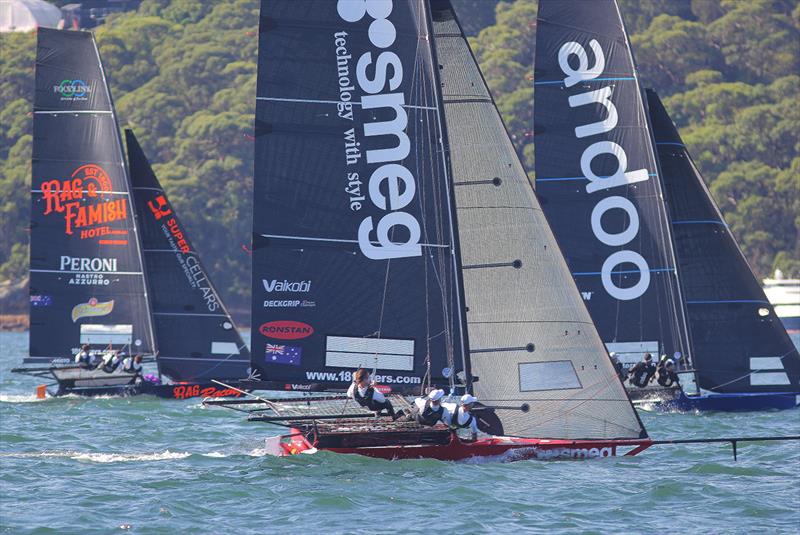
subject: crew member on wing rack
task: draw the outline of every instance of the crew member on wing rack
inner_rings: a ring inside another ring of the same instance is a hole
[[[83,344],[80,351],[75,357],[75,362],[79,367],[84,368],[89,368],[91,365],[91,358],[89,352],[91,347],[87,344]]]
[[[142,356],[138,354],[132,357],[130,356],[125,359],[122,364],[122,371],[128,373],[133,373],[137,376],[141,375],[142,371]]]
[[[679,378],[675,370],[674,361],[671,359],[667,359],[663,366],[658,371],[657,381],[660,386],[669,387],[679,385]]]
[[[347,396],[353,399],[360,405],[376,412],[376,415],[380,415],[381,411],[385,409],[391,418],[395,421],[404,414],[402,410],[396,413],[390,401],[386,399],[382,393],[375,389],[370,380],[370,374],[366,369],[360,368],[355,372],[353,382],[347,391]]]
[[[453,412],[448,423],[453,430],[457,432],[458,429],[470,429],[470,437],[472,441],[477,440],[478,429],[477,424],[477,420],[471,412],[474,403],[477,402],[477,398],[469,394],[465,394],[460,398],[461,406],[454,406]]]
[[[643,360],[634,365],[629,371],[629,382],[634,385],[641,388],[646,387],[656,372],[656,367],[652,362],[652,356],[649,352],[644,355]]]
[[[440,421],[447,423],[451,417],[450,413],[441,403],[441,399],[444,395],[444,390],[437,389],[430,392],[426,398],[419,397],[415,399],[412,415],[413,419],[419,424],[425,426],[434,426]]]

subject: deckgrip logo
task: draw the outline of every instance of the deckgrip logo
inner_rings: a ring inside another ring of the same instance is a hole
[[[393,114],[395,119],[363,123],[364,139],[379,137],[385,141],[394,138],[394,143],[387,147],[366,150],[366,164],[378,167],[372,171],[368,184],[369,199],[376,208],[389,212],[381,217],[376,226],[371,216],[364,218],[358,227],[358,247],[366,257],[375,260],[421,256],[420,225],[414,216],[402,210],[414,200],[416,189],[415,177],[401,162],[410,155],[410,141],[406,132],[408,117],[404,107],[405,97],[401,87],[404,71],[401,59],[392,50],[382,50],[374,61],[372,52],[366,51],[359,57],[356,68],[356,78],[362,93],[361,102],[362,116],[366,118]],[[392,1],[338,0],[337,13],[345,22],[356,23],[368,14],[372,19],[367,32],[370,43],[379,49],[389,49],[395,42],[398,32],[389,17],[394,7]],[[347,31],[334,33],[342,47]],[[358,181],[358,173],[348,173],[349,182]],[[358,158],[348,158],[348,165],[357,163]],[[381,190],[383,181],[388,196]],[[377,240],[372,239],[373,232]]]
[[[306,338],[314,333],[314,329],[310,325],[301,322],[288,320],[278,320],[262,324],[259,328],[259,332],[266,337],[271,338],[285,340],[292,340]]]
[[[611,140],[596,141],[584,149],[580,161],[582,173],[589,181],[585,188],[588,194],[645,181],[650,177],[647,169],[627,171],[627,156],[624,148]],[[595,206],[591,214],[591,228],[596,238],[608,247],[620,248],[631,242],[637,235],[640,223],[639,214],[634,204],[625,197],[615,195],[602,198]],[[605,260],[601,268],[601,279],[604,289],[615,299],[625,301],[638,298],[648,289],[651,274],[647,262],[638,252],[622,249],[614,252]],[[565,75],[565,87],[569,88],[580,82],[597,78],[602,74],[605,67],[605,54],[597,40],[592,39],[589,44],[594,56],[594,64],[590,69],[587,51],[581,44],[573,41],[563,44],[558,51],[559,66]],[[569,96],[568,101],[571,108],[600,104],[607,110],[606,119],[574,128],[577,139],[606,134],[617,126],[618,112],[611,99],[612,86]],[[634,264],[639,273],[639,280],[634,286],[627,288],[618,287],[612,279],[612,271],[621,264]],[[622,210],[627,214],[628,225],[621,233],[609,233],[602,227],[602,218],[605,213],[613,209]],[[610,156],[616,159],[618,169],[610,177],[600,177],[594,173],[591,166],[594,159],[602,155]]]

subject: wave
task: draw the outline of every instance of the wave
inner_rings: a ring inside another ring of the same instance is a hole
[[[0,393],[0,402],[11,403],[30,403],[43,401],[47,398],[37,398],[35,394],[4,394]]]
[[[67,458],[82,461],[101,463],[134,462],[172,460],[187,458],[193,454],[186,452],[173,452],[166,450],[162,452],[142,453],[100,453],[69,451],[16,452],[4,452],[0,453],[0,458],[4,457],[13,458]]]

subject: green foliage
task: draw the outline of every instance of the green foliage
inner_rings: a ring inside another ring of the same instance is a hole
[[[657,87],[752,266],[762,276],[779,266],[786,273],[800,274],[800,109],[800,38],[798,34],[800,8],[794,0],[619,0],[644,83]],[[249,259],[242,248],[250,239],[253,144],[252,140],[257,48],[258,0],[199,2],[195,0],[144,0],[138,11],[114,16],[95,31],[122,127],[132,127],[182,218],[225,300],[235,308],[246,308],[249,297]],[[471,39],[471,44],[516,147],[529,170],[533,171],[533,65],[537,3],[530,0],[455,0],[458,15]],[[0,217],[0,279],[24,277],[27,267],[33,78],[35,34],[1,34],[0,39]]]

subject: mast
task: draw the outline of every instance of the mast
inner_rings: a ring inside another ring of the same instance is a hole
[[[689,355],[689,342],[667,211],[665,206],[643,97],[625,28],[614,0],[600,0],[593,2],[541,0],[539,8],[536,51],[535,94],[536,191],[566,257],[570,269],[603,340],[610,350],[617,352],[623,362],[639,361],[643,352]]]
[[[448,144],[457,213],[470,348],[469,361],[477,378],[472,388],[481,402],[491,407],[502,426],[498,433],[526,437],[595,438],[637,438],[647,435],[617,376],[578,292],[462,30],[449,0],[432,0],[431,7],[434,41],[440,68],[442,107],[448,134]]]
[[[662,171],[662,175],[671,215],[677,257],[695,349],[695,366],[700,387],[709,391],[725,393],[746,392],[800,392],[800,356],[747,262],[656,92],[648,89],[647,94],[649,113]]]
[[[91,33],[42,29],[38,31],[34,109],[34,142],[32,163],[31,260],[31,315],[30,358],[25,362],[44,362],[73,355],[86,342],[95,349],[112,348],[143,354],[156,353],[133,203],[113,105],[96,45]]]
[[[250,358],[248,350],[190,239],[187,231],[152,169],[132,130],[125,131],[132,186],[141,232],[141,238],[149,286],[152,290],[151,304],[160,350],[157,360],[161,372],[175,381],[188,381],[206,379],[240,379],[246,377]]]

